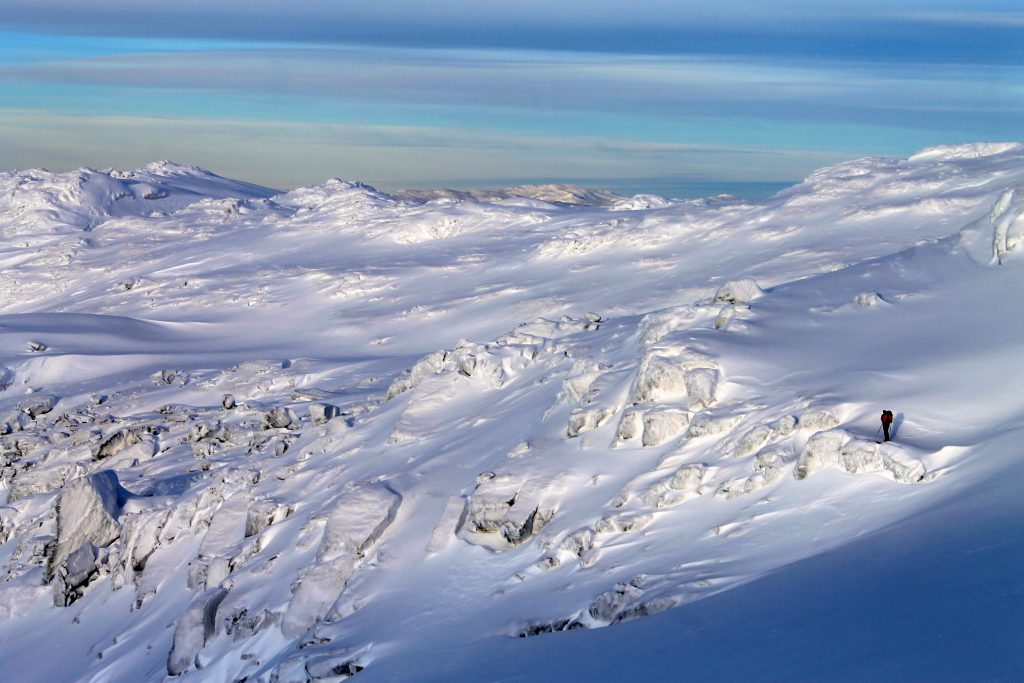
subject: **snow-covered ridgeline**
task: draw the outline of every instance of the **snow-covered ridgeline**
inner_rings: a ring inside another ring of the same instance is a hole
[[[364,185],[335,181],[282,194],[165,163],[134,172],[12,173],[0,176],[0,232],[4,239],[0,326],[0,453],[5,506],[0,509],[0,611],[9,667],[39,660],[33,636],[45,627],[67,656],[45,665],[52,680],[162,680],[168,674],[203,680],[305,681],[374,676],[374,661],[415,664],[416,651],[463,645],[483,637],[598,627],[676,607],[738,585],[938,504],[999,471],[1001,462],[973,460],[973,451],[1024,414],[1011,382],[1024,328],[1002,305],[1024,295],[1019,244],[1024,240],[1024,146],[931,149],[908,160],[862,159],[826,169],[767,201],[626,199],[562,188],[495,193],[381,193]],[[876,414],[885,406],[896,410],[895,443],[876,444]]]

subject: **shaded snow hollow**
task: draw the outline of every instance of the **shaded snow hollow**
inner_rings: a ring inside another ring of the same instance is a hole
[[[624,198],[557,185],[496,192],[411,192],[392,195],[339,179],[282,193],[165,162],[134,171],[18,172],[0,174],[0,511],[0,663],[27,679],[164,681],[168,675],[196,681],[479,680],[489,662],[553,655],[514,637],[589,630],[667,612],[682,621],[720,603],[735,638],[755,638],[729,595],[741,595],[754,623],[779,604],[748,589],[770,584],[807,620],[834,618],[800,601],[810,571],[867,543],[903,543],[892,530],[964,500],[993,485],[1020,489],[1015,433],[1024,421],[1020,383],[1024,288],[1024,146],[1007,144],[927,149],[908,160],[860,159],[824,169],[764,202]],[[541,637],[572,639],[550,681],[591,680],[571,658],[588,656],[585,633]],[[665,648],[695,647],[713,636],[664,632]],[[986,662],[989,674],[1013,678],[1022,662],[1007,656]],[[894,442],[877,444],[881,409],[895,411]],[[808,670],[774,668],[773,680],[809,679]],[[954,629],[937,594],[933,607],[937,628]],[[631,660],[633,674],[661,665]]]

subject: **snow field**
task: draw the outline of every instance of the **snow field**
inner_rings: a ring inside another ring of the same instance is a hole
[[[12,173],[1,175],[0,234],[7,238],[0,324],[0,562],[0,635],[8,644],[4,665],[56,680],[340,680],[398,668],[413,677],[418,652],[461,648],[486,638],[603,627],[692,604],[944,504],[1009,466],[1009,451],[980,461],[973,455],[1019,424],[1024,407],[1013,382],[1024,326],[1006,304],[1021,299],[1024,148],[995,146],[923,153],[909,160],[863,159],[828,169],[764,202],[627,199],[550,187],[506,193],[386,195],[361,184],[335,181],[282,194],[165,163],[132,172]],[[46,661],[30,635],[44,630],[69,656]],[[896,412],[893,443],[875,443],[881,408]]]

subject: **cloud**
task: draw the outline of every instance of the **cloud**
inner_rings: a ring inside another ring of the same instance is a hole
[[[805,169],[840,160],[844,154],[809,150],[699,146],[587,138],[503,135],[495,132],[467,132],[442,128],[205,119],[165,119],[149,117],[88,117],[23,110],[0,109],[0,162],[5,168],[35,166],[40,154],[50,155],[52,168],[99,167],[136,167],[154,159],[167,158],[208,167],[220,173],[282,188],[317,182],[336,176],[367,181],[390,190],[405,186],[437,186],[456,179],[466,186],[513,184],[527,178],[588,178],[593,180],[674,176],[723,178],[726,174],[733,180],[787,180],[802,175]],[[736,156],[742,157],[742,172],[737,174]]]
[[[519,0],[511,4],[475,0],[379,0],[373,3],[309,0],[299,3],[283,0],[179,0],[174,3],[141,3],[125,0],[6,0],[0,25],[35,31],[92,35],[292,42],[315,44],[353,44],[419,47],[483,47],[633,54],[737,54],[776,57],[814,56],[819,59],[884,59],[913,57],[916,61],[1012,63],[1016,56],[989,38],[994,32],[1006,39],[1006,30],[994,21],[971,21],[953,26],[960,34],[935,27],[933,0],[861,0],[856,3],[825,3],[818,0],[780,0],[770,3],[759,0],[649,0],[640,4],[609,0]],[[989,16],[995,18],[1005,13],[1007,3],[995,0],[953,0],[945,2],[947,18]]]
[[[1008,10],[998,11],[994,10],[986,11],[964,9],[962,10],[922,10],[890,13],[889,17],[896,20],[964,26],[977,26],[1003,28],[1024,28],[1024,12]]]
[[[0,102],[7,108],[0,137],[0,165],[137,165],[163,156],[203,164],[270,184],[291,185],[337,175],[378,182],[543,177],[665,177],[689,174],[739,179],[789,179],[809,173],[818,162],[863,154],[904,154],[930,144],[1019,136],[1023,74],[1005,28],[906,18],[929,9],[926,0],[865,0],[856,6],[798,0],[779,2],[652,2],[639,6],[604,0],[550,4],[527,0],[509,6],[465,1],[415,4],[408,0],[361,3],[213,0],[151,5],[99,0],[86,5],[68,0],[10,0],[0,21],[34,23],[42,30],[111,33],[121,37],[0,34]],[[59,126],[52,134],[16,111],[31,111]],[[973,11],[984,14],[998,9],[984,0]],[[293,42],[259,42],[260,37]]]
[[[693,142],[700,137],[681,138],[685,129],[732,127],[734,137],[750,139],[739,127],[755,121],[760,126],[798,122],[897,125],[908,109],[927,112],[927,124],[939,127],[960,126],[967,110],[994,119],[1021,106],[1019,91],[1001,86],[1008,80],[1023,81],[1020,68],[993,71],[986,66],[941,66],[781,60],[770,64],[757,60],[660,56],[630,56],[517,51],[339,47],[274,47],[256,49],[208,50],[63,59],[0,67],[0,87],[7,82],[9,106],[32,106],[45,96],[70,101],[80,92],[80,107],[146,114],[161,113],[230,116],[247,119],[291,119],[308,122],[356,122],[489,128],[576,136],[605,135]],[[95,87],[91,106],[87,90]],[[17,95],[17,83],[28,94]],[[921,118],[905,125],[920,126]]]
[[[342,96],[419,103],[469,103],[536,106],[573,109],[576,102],[583,108],[632,109],[689,106],[698,101],[809,100],[863,92],[867,88],[903,89],[907,82],[974,81],[986,70],[939,70],[917,65],[908,68],[893,64],[880,69],[861,63],[819,65],[806,61],[761,62],[737,59],[603,56],[468,50],[422,50],[375,48],[279,48],[121,55],[38,62],[0,69],[0,76],[54,82],[272,93],[282,95]]]
[[[201,31],[202,18],[233,17],[243,28],[258,19],[288,19],[296,25],[309,24],[357,23],[365,27],[390,24],[397,27],[430,24],[481,27],[503,25],[515,27],[550,25],[559,27],[604,25],[622,28],[667,24],[677,28],[684,26],[747,23],[766,18],[822,16],[812,0],[781,0],[768,6],[758,0],[689,0],[685,4],[672,0],[647,0],[641,7],[616,0],[567,0],[558,4],[545,0],[519,0],[515,3],[493,3],[476,0],[438,0],[429,4],[416,0],[379,0],[373,3],[340,3],[335,0],[305,0],[301,3],[284,0],[262,0],[257,5],[248,0],[178,0],[172,5],[142,4],[128,0],[92,0],[86,5],[76,0],[6,0],[4,21],[54,25],[104,22],[112,26],[137,26],[157,16],[174,18],[174,25]],[[862,7],[872,5],[871,0],[863,0]]]

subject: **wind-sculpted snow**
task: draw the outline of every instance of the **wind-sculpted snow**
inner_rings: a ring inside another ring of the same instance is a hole
[[[1,177],[0,234],[6,235],[0,296],[0,624],[5,670],[37,672],[45,680],[333,681],[389,669],[415,680],[421,654],[486,643],[488,638],[601,627],[688,605],[907,518],[1000,473],[1006,462],[973,454],[1024,415],[1018,381],[1024,326],[1011,307],[1024,298],[1020,186],[1024,186],[1024,147],[994,146],[925,151],[910,160],[862,159],[826,169],[765,202],[618,197],[560,186],[492,192],[380,192],[366,185],[335,180],[281,194],[167,163],[131,172],[13,173]],[[881,409],[894,410],[893,442],[879,443]]]
[[[156,213],[171,212],[198,201],[227,198],[238,200],[267,197],[273,194],[273,190],[241,182],[224,179],[198,167],[184,167],[168,162],[158,162],[134,171],[101,171],[85,168],[69,173],[55,173],[39,169],[16,172],[0,173],[0,209],[5,217],[2,228],[5,239],[21,236],[29,239],[81,230],[87,231],[112,218],[132,216],[144,217]]]

